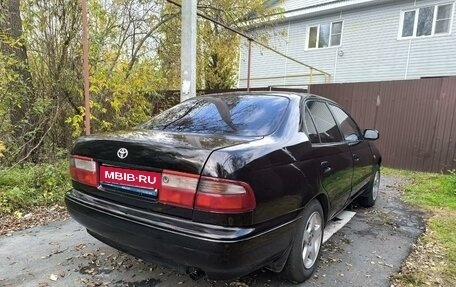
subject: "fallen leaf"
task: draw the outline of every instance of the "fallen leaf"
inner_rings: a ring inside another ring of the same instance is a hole
[[[84,248],[87,246],[83,243],[78,243],[80,244],[76,244],[75,247],[75,248],[79,250]]]

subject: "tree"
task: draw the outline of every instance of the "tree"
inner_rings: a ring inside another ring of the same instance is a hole
[[[0,0],[0,112],[0,163],[13,164],[18,162],[44,160],[51,161],[71,147],[74,138],[82,134],[84,111],[82,86],[81,11],[78,0]],[[166,102],[158,91],[180,88],[180,9],[161,0],[89,0],[90,73],[91,115],[93,132],[130,128],[144,121],[150,117],[155,102]],[[240,37],[208,21],[199,19],[198,52],[198,88],[229,88],[236,84]],[[271,10],[263,5],[263,0],[242,1],[228,0],[201,0],[198,4],[200,11],[213,18],[242,30],[245,19],[252,19],[252,15],[262,20]]]
[[[237,81],[239,50],[241,40],[240,36],[212,22],[198,18],[197,85],[197,89],[222,89],[233,88]],[[272,20],[271,16],[277,9],[267,6],[263,0],[242,1],[232,0],[198,0],[198,10],[213,19],[244,32],[246,22],[250,20],[261,21]],[[161,66],[167,82],[169,89],[180,89],[180,67],[179,56],[180,48],[180,18],[175,18],[162,26],[160,30],[161,35],[157,50]],[[179,8],[171,4],[164,4],[163,14],[180,12]]]
[[[35,119],[32,109],[35,98],[31,74],[29,69],[27,53],[25,42],[23,38],[23,33],[20,6],[20,0],[0,0],[0,45],[2,56],[3,67],[9,76],[2,84],[4,103],[10,107],[8,123],[12,126],[9,136],[15,140],[15,145],[10,145],[10,149],[15,149],[14,155],[17,157],[27,158],[34,154],[39,145],[36,139],[35,134],[40,132],[35,125]]]
[[[178,13],[166,15],[161,15],[160,11],[161,7],[160,1],[152,1],[123,0],[106,3],[102,1],[90,1],[90,26],[89,32],[91,40],[90,56],[91,68],[90,73],[93,125],[95,131],[127,128],[149,119],[152,108],[151,99],[162,86],[163,77],[156,61],[156,40],[160,26],[178,16]],[[70,120],[74,127],[81,127],[82,117],[78,115]],[[76,134],[83,130],[76,128]]]

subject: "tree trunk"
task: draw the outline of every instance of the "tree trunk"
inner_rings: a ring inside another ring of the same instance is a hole
[[[23,31],[20,10],[20,0],[0,0],[0,32],[6,37],[6,41],[0,42],[2,54],[12,58],[18,63],[14,65],[13,70],[19,75],[19,80],[13,82],[11,89],[17,94],[17,100],[12,106],[10,112],[10,117],[11,123],[15,128],[13,132],[13,138],[17,140],[16,145],[21,148],[17,158],[29,157],[33,160],[37,150],[34,145],[38,142],[37,127],[37,120],[31,110],[35,101],[35,97],[33,91],[32,78],[29,68],[26,47],[22,35]]]

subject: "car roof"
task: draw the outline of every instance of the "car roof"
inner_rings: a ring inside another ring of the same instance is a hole
[[[255,91],[251,92],[243,91],[237,91],[235,92],[226,92],[209,94],[201,95],[204,96],[211,96],[211,97],[215,96],[219,97],[220,96],[233,96],[237,95],[246,96],[252,95],[253,96],[279,96],[286,97],[290,99],[299,97],[299,98],[303,99],[307,99],[322,100],[337,104],[336,102],[327,98],[313,94],[307,93],[303,93],[283,91]]]

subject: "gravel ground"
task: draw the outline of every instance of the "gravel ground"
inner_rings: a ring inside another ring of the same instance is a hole
[[[163,287],[180,285],[181,286],[245,287],[274,286],[295,286],[283,280],[277,274],[264,270],[260,270],[236,281],[210,281],[203,278],[195,282],[186,275],[179,274],[170,269],[142,261],[111,248],[96,240],[86,233],[85,229],[73,220],[65,220],[51,223],[45,226],[31,228],[0,236],[0,286],[136,286],[141,287],[152,286]],[[324,245],[319,268],[312,279],[300,286],[332,286],[345,287],[390,286],[389,279],[392,274],[399,271],[401,264],[408,255],[410,247],[424,230],[423,214],[404,204],[400,199],[400,180],[390,176],[383,176],[380,196],[375,207],[370,209],[354,206],[350,208],[357,213],[353,219]]]

